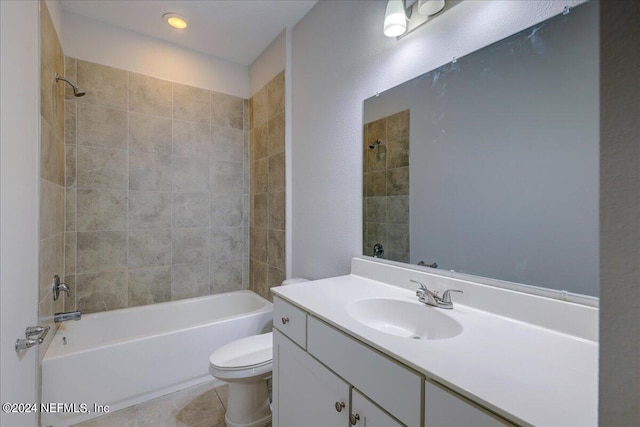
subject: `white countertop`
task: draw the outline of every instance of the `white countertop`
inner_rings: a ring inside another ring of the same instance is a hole
[[[274,294],[399,361],[517,424],[543,426],[597,426],[597,400],[598,346],[597,342],[490,313],[454,302],[453,311],[424,306],[424,310],[441,310],[461,324],[464,328],[461,334],[453,338],[436,340],[413,340],[387,334],[363,325],[349,315],[346,308],[349,303],[358,299],[375,297],[399,299],[420,305],[413,291],[352,274],[343,276],[272,289]]]

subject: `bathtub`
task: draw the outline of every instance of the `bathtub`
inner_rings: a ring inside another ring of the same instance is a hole
[[[108,405],[110,412],[213,379],[208,372],[208,358],[211,352],[223,345],[239,338],[270,331],[272,321],[272,304],[251,291],[238,291],[228,293],[86,315],[79,321],[69,321],[60,325],[42,361],[42,402],[71,404],[57,412],[41,413],[42,426],[66,426],[102,415],[94,411],[94,405]]]

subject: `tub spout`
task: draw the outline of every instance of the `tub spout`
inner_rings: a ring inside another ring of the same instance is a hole
[[[55,313],[54,316],[54,322],[59,323],[59,322],[63,322],[71,320],[80,320],[81,318],[81,312],[79,311],[74,311],[72,312],[65,312]]]

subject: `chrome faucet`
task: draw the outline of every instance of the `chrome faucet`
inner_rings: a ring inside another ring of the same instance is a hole
[[[454,289],[447,289],[440,298],[437,291],[430,291],[423,283],[413,280],[409,280],[412,282],[420,285],[420,288],[416,292],[416,296],[418,297],[419,301],[427,305],[445,309],[453,309],[453,304],[451,300],[450,293],[455,292],[463,293],[463,291]]]
[[[81,319],[81,312],[79,311],[74,311],[72,312],[63,312],[55,313],[54,316],[54,322],[58,323],[67,321],[72,320],[76,320],[76,321]]]

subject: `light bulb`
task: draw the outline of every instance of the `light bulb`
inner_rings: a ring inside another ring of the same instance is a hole
[[[384,34],[388,37],[396,37],[405,33],[407,28],[407,20],[403,0],[389,0],[386,10],[384,24]]]

